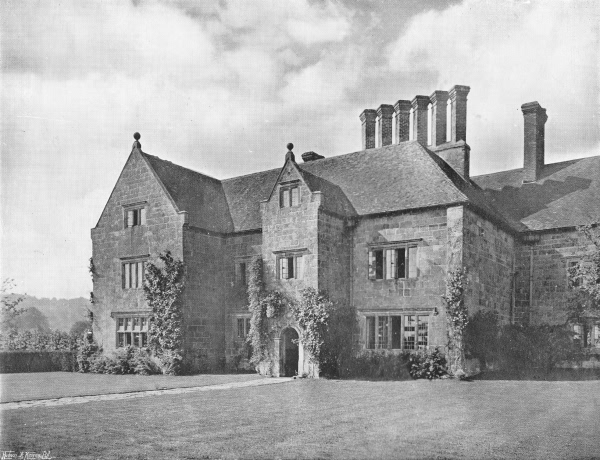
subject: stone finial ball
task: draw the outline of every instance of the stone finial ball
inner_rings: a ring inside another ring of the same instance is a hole
[[[133,136],[136,141],[140,139],[141,136],[140,133],[136,132],[133,135]]]
[[[294,147],[293,143],[289,143],[287,144],[287,148],[290,152]]]

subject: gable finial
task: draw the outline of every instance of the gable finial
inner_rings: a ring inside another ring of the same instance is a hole
[[[132,146],[132,150],[136,148],[140,150],[141,150],[141,144],[138,140],[142,137],[141,136],[139,132],[135,132],[133,135],[133,136],[135,140]]]
[[[295,162],[295,157],[293,151],[292,153],[292,148],[293,150],[294,146],[292,143],[288,143],[287,146],[288,151],[286,154],[286,158],[285,156],[286,162],[289,158],[292,162]]]

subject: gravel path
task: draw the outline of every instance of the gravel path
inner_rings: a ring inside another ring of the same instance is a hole
[[[132,392],[70,397],[2,403],[0,405],[0,411],[25,408],[47,406],[57,406],[83,403],[97,401],[106,401],[138,398],[150,396],[180,394],[186,393],[210,391],[215,390],[223,390],[276,384],[290,382],[294,378],[269,378],[267,379],[255,380],[194,387],[177,388],[157,390],[137,391]]]

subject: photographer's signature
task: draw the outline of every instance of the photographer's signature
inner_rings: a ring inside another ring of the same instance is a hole
[[[0,451],[1,453],[0,460],[47,460],[52,459],[57,457],[52,457],[50,451],[37,452],[31,451]]]

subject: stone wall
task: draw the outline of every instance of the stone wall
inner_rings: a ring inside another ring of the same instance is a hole
[[[523,322],[530,322],[534,324],[547,323],[554,324],[563,323],[566,319],[566,304],[568,292],[568,284],[567,267],[569,261],[578,261],[591,247],[587,239],[575,230],[560,230],[552,232],[536,233],[533,241],[519,245],[516,252],[518,273],[517,278],[518,311]],[[533,302],[529,308],[530,282],[533,289]],[[529,262],[533,259],[533,266]]]
[[[446,346],[445,320],[443,316],[434,314],[443,310],[441,297],[445,291],[447,239],[447,220],[446,209],[441,208],[432,210],[418,211],[380,217],[360,219],[354,230],[353,249],[353,302],[359,313],[359,321],[361,326],[360,341],[364,347],[365,333],[364,313],[373,312],[395,313],[404,312],[426,312],[430,314],[429,340],[431,345]],[[369,245],[375,243],[400,242],[418,239],[417,277],[412,279],[370,280],[368,274],[368,259]]]
[[[94,277],[94,294],[95,302],[92,308],[94,315],[93,333],[95,339],[107,353],[116,349],[116,322],[110,313],[144,311],[149,310],[142,289],[122,289],[122,268],[123,258],[144,256],[149,255],[150,261],[163,251],[170,250],[174,257],[182,258],[182,229],[186,215],[177,212],[142,156],[137,151],[131,154],[115,186],[96,227],[91,230],[92,242],[92,252],[96,273]],[[147,215],[146,225],[124,228],[124,206],[146,201]]]
[[[493,223],[465,207],[463,225],[463,263],[467,271],[468,284],[465,293],[465,303],[471,315],[479,310],[496,311],[502,323],[510,323],[513,312],[513,290],[514,238],[506,232]]]

